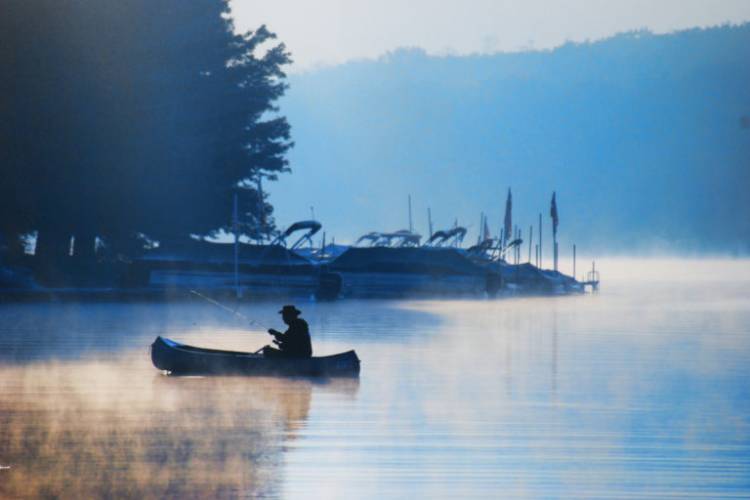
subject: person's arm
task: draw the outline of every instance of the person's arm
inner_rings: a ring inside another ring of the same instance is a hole
[[[285,334],[276,330],[272,328],[271,328],[267,330],[269,334],[279,339],[283,338]]]

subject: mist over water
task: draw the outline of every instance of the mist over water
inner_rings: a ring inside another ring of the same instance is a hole
[[[602,261],[602,286],[599,295],[467,301],[347,301],[297,304],[310,324],[315,354],[323,355],[354,348],[362,360],[361,379],[333,381],[238,377],[167,377],[152,367],[147,347],[158,334],[194,345],[252,351],[271,340],[259,326],[249,326],[208,303],[188,299],[180,303],[0,304],[0,497],[134,497],[225,498],[255,496],[287,498],[481,497],[742,498],[750,492],[750,261],[665,260]],[[264,326],[281,327],[277,303],[242,302],[238,309]]]

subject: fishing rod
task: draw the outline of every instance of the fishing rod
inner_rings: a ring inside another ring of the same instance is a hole
[[[224,310],[229,312],[234,315],[244,320],[249,322],[251,324],[266,330],[268,329],[268,327],[237,311],[199,292],[195,290],[191,289],[189,292]]]
[[[195,290],[191,289],[190,293],[195,295],[218,307],[227,311],[234,315],[247,321],[252,324],[264,329],[268,329],[263,325],[241,313],[211,298],[206,296]],[[265,347],[261,347],[261,348],[253,352],[253,354],[258,354],[262,352]]]

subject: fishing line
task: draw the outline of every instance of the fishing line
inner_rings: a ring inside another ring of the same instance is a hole
[[[211,298],[206,296],[195,290],[191,289],[189,292],[224,310],[229,312],[234,315],[248,322],[252,325],[254,325],[263,329],[268,329],[268,327],[241,313]]]
[[[196,291],[191,289],[190,292],[195,295],[218,307],[227,311],[234,315],[243,319],[263,329],[268,329],[263,325],[241,313],[219,302]],[[265,346],[253,352],[253,354],[260,354],[265,348]]]

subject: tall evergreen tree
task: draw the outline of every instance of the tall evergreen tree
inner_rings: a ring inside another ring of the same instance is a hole
[[[38,230],[38,256],[53,259],[67,253],[69,237],[76,236],[76,254],[91,254],[96,234],[115,247],[123,247],[139,232],[159,240],[205,233],[229,224],[233,192],[240,190],[256,197],[251,180],[262,174],[271,177],[288,170],[285,154],[291,146],[289,125],[274,105],[287,88],[282,67],[291,61],[287,51],[265,27],[236,36],[224,0],[151,0],[83,2],[72,0],[12,0],[4,4],[0,24],[4,43],[0,45],[0,105],[2,142],[0,146],[0,231],[9,235]],[[269,204],[254,204],[267,215],[258,220],[272,221]]]

